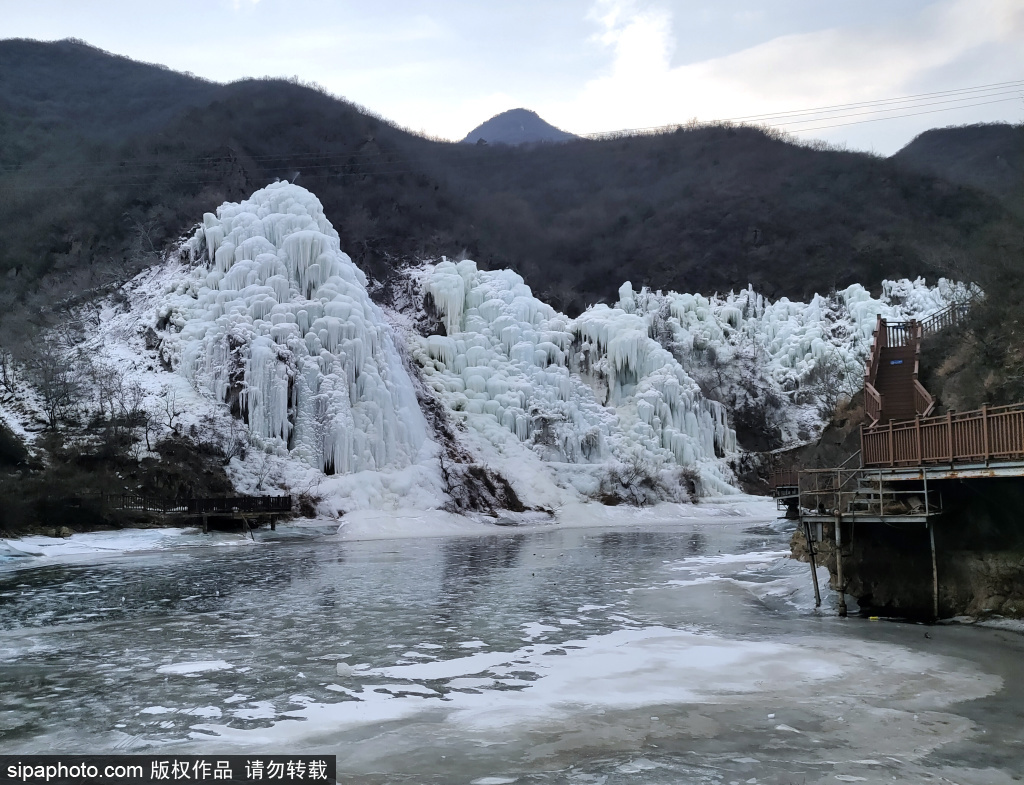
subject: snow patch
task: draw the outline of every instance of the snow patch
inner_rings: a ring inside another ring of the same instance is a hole
[[[161,666],[156,669],[157,673],[181,675],[188,675],[211,671],[226,670],[235,667],[223,660],[211,660],[209,661],[201,661],[174,663]]]

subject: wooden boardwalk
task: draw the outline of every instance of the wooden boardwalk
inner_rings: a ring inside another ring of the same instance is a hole
[[[922,526],[927,532],[931,552],[934,614],[938,617],[938,581],[935,547],[935,522],[943,514],[942,486],[951,481],[1024,476],[1024,403],[928,417],[937,404],[918,379],[920,349],[923,336],[963,322],[969,303],[955,304],[925,320],[891,324],[879,317],[865,371],[865,410],[868,423],[860,427],[861,449],[838,467],[777,472],[770,483],[779,508],[787,510],[787,517],[799,517],[808,546],[817,605],[821,603],[816,571],[817,544],[829,539],[834,543],[840,615],[845,615],[844,583],[844,543],[849,543],[858,524],[881,524],[907,527]]]
[[[897,422],[891,420],[885,425],[862,426],[861,435],[863,466],[890,468],[931,464],[985,464],[1024,460],[1024,403],[1009,406],[987,407],[967,412],[952,412],[936,417],[921,417]]]
[[[191,518],[201,518],[204,533],[208,533],[210,518],[229,518],[240,521],[243,531],[251,532],[250,519],[258,523],[263,520],[269,521],[271,530],[275,530],[277,521],[280,517],[291,513],[292,504],[290,496],[264,496],[260,497],[242,496],[240,497],[220,497],[193,499],[187,501],[187,516]]]
[[[276,529],[276,523],[283,516],[290,515],[292,511],[292,499],[291,495],[275,496],[249,496],[193,498],[183,500],[159,501],[135,494],[97,494],[64,500],[72,506],[79,507],[94,503],[101,509],[143,513],[171,518],[180,517],[202,520],[203,531],[208,533],[210,518],[228,518],[240,521],[244,531],[250,528],[250,520],[256,523],[268,521],[272,529]]]

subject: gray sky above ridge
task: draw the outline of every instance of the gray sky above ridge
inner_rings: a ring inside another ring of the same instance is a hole
[[[1024,79],[1024,4],[1018,0],[862,0],[856,3],[825,3],[818,0],[717,0],[589,0],[494,2],[399,0],[377,4],[320,0],[178,0],[174,2],[43,0],[0,0],[4,36],[51,40],[74,36],[109,51],[223,82],[250,76],[297,76],[365,106],[412,129],[455,140],[494,114],[522,105],[569,132],[586,133],[761,114],[891,98]],[[975,106],[950,110],[944,96],[895,109],[892,114],[928,113],[877,122],[853,109],[837,119],[787,126],[805,136],[889,154],[927,128],[975,122],[1024,120],[1024,90],[1020,86],[961,101]]]

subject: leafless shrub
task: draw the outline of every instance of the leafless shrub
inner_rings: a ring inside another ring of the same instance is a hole
[[[602,502],[613,505],[625,502],[639,507],[654,503],[662,496],[658,468],[638,449],[632,451],[620,462],[616,462],[610,465],[601,481],[599,494]]]

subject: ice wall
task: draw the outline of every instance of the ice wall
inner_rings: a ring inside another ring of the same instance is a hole
[[[170,291],[161,317],[175,333],[164,341],[176,370],[221,401],[237,402],[254,437],[285,445],[293,455],[332,474],[405,465],[415,457],[426,437],[426,426],[413,387],[380,309],[367,297],[365,276],[339,248],[339,239],[315,196],[301,187],[280,181],[260,190],[243,202],[223,204],[215,215],[208,213],[189,245],[196,267]]]
[[[695,466],[704,477],[706,490],[728,491],[727,476],[716,459],[735,449],[735,439],[722,406],[707,400],[672,355],[648,337],[644,318],[601,306],[573,321],[534,297],[519,275],[509,270],[479,271],[473,261],[444,261],[427,270],[423,282],[448,334],[423,338],[421,355],[426,377],[452,410],[466,412],[474,427],[485,433],[491,428],[502,428],[550,460],[572,463],[601,463],[638,455],[650,466]]]
[[[966,285],[941,279],[932,287],[922,279],[883,282],[881,297],[875,298],[858,283],[830,296],[816,295],[807,303],[781,298],[773,303],[751,289],[713,296],[668,292],[634,291],[628,282],[621,288],[618,309],[631,315],[666,347],[687,371],[734,409],[752,405],[751,396],[767,395],[780,401],[778,413],[786,441],[797,440],[800,432],[813,437],[824,423],[824,412],[836,397],[850,396],[862,389],[864,365],[878,314],[891,321],[924,318],[977,292]]]

